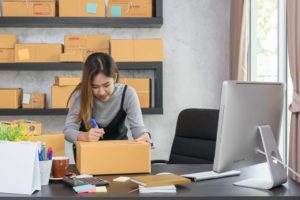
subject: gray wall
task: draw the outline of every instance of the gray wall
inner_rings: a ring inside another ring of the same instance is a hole
[[[63,36],[66,34],[97,34],[108,33],[113,39],[124,38],[162,38],[164,42],[163,89],[164,111],[164,115],[145,115],[144,120],[147,127],[152,133],[156,148],[152,153],[152,159],[168,159],[176,125],[176,120],[179,113],[182,109],[191,107],[202,108],[218,108],[220,100],[221,84],[223,80],[228,79],[229,75],[228,65],[229,59],[229,10],[230,0],[163,0],[164,23],[161,28],[148,29],[144,28],[141,29],[81,28],[0,28],[0,33],[10,33],[17,34],[20,43],[63,43]],[[25,92],[45,92],[48,96],[48,103],[50,103],[51,86],[54,82],[54,76],[59,75],[80,75],[80,72],[53,71],[44,71],[38,72],[32,71],[26,72],[4,71],[0,71],[0,87],[22,87]],[[19,118],[24,118],[41,121],[45,130],[62,130],[66,116],[1,116],[0,120],[7,120]],[[146,75],[150,77],[154,74],[149,72],[138,73],[131,72],[124,72],[120,75],[138,77]],[[70,145],[66,142],[66,155],[72,156]]]

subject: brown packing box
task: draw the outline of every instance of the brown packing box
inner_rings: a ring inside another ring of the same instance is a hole
[[[59,0],[59,16],[62,17],[105,17],[105,0]]]
[[[9,109],[17,109],[21,106],[22,90],[21,88],[0,88],[0,108]]]
[[[61,86],[53,85],[51,89],[51,96],[52,108],[65,108],[69,107],[67,104],[70,96],[73,91],[75,90],[76,86]]]
[[[39,122],[28,120],[22,119],[18,119],[20,120],[13,120],[14,123],[18,124],[18,126],[24,126],[25,128],[25,133],[23,134],[28,135],[41,135],[42,129],[42,124]]]
[[[115,61],[120,62],[131,62],[162,61],[163,59],[163,44],[161,39],[148,39],[128,40],[118,39],[116,40],[112,40],[111,43],[111,54]]]
[[[23,103],[22,107],[25,108],[39,108],[43,109],[46,108],[46,94],[42,93],[31,93],[33,94],[28,94],[26,95],[30,95],[30,99],[28,104],[26,103],[24,103],[24,96],[23,99]]]
[[[56,76],[55,79],[55,85],[62,86],[75,86],[73,85],[77,86],[80,82],[80,80],[81,82],[80,77],[66,77]]]
[[[12,34],[0,34],[0,48],[3,49],[14,49],[15,47],[15,45],[17,41],[16,35]]]
[[[15,47],[15,62],[59,62],[59,57],[62,52],[62,45],[60,44],[16,44]]]
[[[89,55],[90,55],[94,53],[100,52],[104,53],[109,54],[109,49],[104,49],[98,48],[100,49],[65,49],[65,54],[76,54],[76,55],[80,54],[82,58],[83,62],[85,62],[85,61]]]
[[[152,0],[108,0],[108,16],[111,17],[152,17]]]
[[[15,55],[14,49],[4,49],[0,48],[0,63],[13,63],[14,61],[14,53]]]
[[[119,83],[126,84],[134,88],[136,91],[140,102],[141,108],[150,108],[151,106],[151,79],[135,78],[120,78],[119,81]]]
[[[66,52],[62,54],[60,54],[60,62],[82,62],[84,61],[83,56],[84,55],[80,52],[72,52],[66,53]]]
[[[113,141],[85,142],[77,142],[76,146],[77,148],[77,160],[76,164],[77,168],[81,174],[120,174],[143,173],[151,173],[151,156],[150,147],[149,143],[143,142],[139,142],[124,140],[115,140]]]
[[[47,147],[51,147],[53,150],[53,156],[65,156],[64,149],[64,134],[60,132],[51,132],[43,131],[43,134],[39,136],[33,136],[30,140],[34,142],[39,141],[42,143],[46,142],[45,143]]]
[[[109,46],[110,36],[106,34],[102,34],[104,35],[65,35],[64,38],[64,43],[65,49],[109,49]]]
[[[0,121],[0,124],[4,126],[5,127],[11,127],[9,126],[13,127],[17,127],[19,125],[12,121]]]
[[[56,12],[56,9],[55,0],[3,0],[2,5],[2,15],[5,16],[27,16],[46,17],[50,17],[48,16],[54,17]]]

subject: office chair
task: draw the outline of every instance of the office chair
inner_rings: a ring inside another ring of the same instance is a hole
[[[219,111],[212,109],[186,109],[181,111],[178,117],[177,122],[175,135],[172,146],[170,156],[168,161],[157,160],[153,160],[152,163],[184,164],[209,164],[213,163],[214,158],[216,137],[217,131]]]

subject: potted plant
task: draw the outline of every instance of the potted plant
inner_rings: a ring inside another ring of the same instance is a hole
[[[25,134],[25,126],[5,125],[1,123],[0,124],[0,140],[9,141],[27,141],[31,139],[32,135],[28,134]]]

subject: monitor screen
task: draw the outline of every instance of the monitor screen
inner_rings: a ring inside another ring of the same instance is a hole
[[[251,82],[231,81],[225,81],[223,84],[218,125],[216,147],[213,169],[216,172],[223,172],[228,170],[237,169],[263,162],[266,162],[266,157],[256,152],[256,148],[263,150],[261,139],[257,126],[266,125],[270,125],[274,135],[275,141],[278,143],[281,124],[284,97],[284,83]]]

